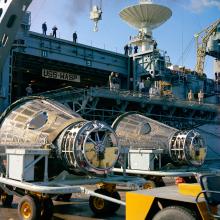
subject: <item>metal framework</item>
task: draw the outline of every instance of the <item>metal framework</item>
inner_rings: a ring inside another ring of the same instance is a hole
[[[75,89],[71,87],[67,87],[65,88],[40,94],[42,95],[57,100],[78,113],[85,118],[90,120],[95,119],[104,121],[110,124],[121,114],[130,111],[136,111],[173,127],[180,129],[184,129],[196,127],[203,124],[214,123],[213,119],[215,118],[218,112],[218,109],[215,105],[195,102],[191,102],[170,97],[157,96],[151,97],[148,95],[137,92],[127,90],[111,91],[107,88]]]
[[[216,32],[216,29],[217,27],[220,23],[220,19],[219,19],[213,23],[208,27],[200,32],[196,34],[195,35],[197,47],[197,61],[195,70],[199,75],[203,75],[204,66],[206,53],[207,45],[209,39],[212,34]]]

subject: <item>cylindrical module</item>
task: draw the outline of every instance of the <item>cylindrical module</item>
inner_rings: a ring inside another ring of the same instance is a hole
[[[99,175],[108,173],[117,161],[120,151],[117,138],[115,133],[111,127],[104,123],[99,121],[87,121],[75,112],[63,105],[55,101],[40,97],[28,97],[21,99],[9,106],[0,118],[0,149],[1,153],[4,153],[6,148],[49,148],[51,161],[55,163],[61,162],[64,168],[69,172]]]
[[[193,130],[187,131],[181,131],[154,120],[142,115],[135,113],[130,112],[120,116],[115,120],[112,126],[116,133],[119,139],[119,143],[121,147],[128,147],[131,149],[163,149],[163,155],[165,159],[170,158],[168,162],[174,162],[175,164],[182,165],[186,164],[195,166],[199,166],[203,164],[206,156],[206,147],[204,143],[203,139],[199,133]]]

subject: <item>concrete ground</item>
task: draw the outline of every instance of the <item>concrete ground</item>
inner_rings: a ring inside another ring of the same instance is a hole
[[[97,218],[90,209],[88,199],[89,197],[86,195],[77,194],[73,194],[71,199],[70,202],[61,202],[53,201],[54,205],[54,213],[53,220],[84,220],[97,219],[102,220],[100,219],[115,220],[124,220],[125,218],[125,207],[121,207],[113,216],[105,218]],[[3,220],[18,220],[17,209],[17,207],[19,199],[18,197],[14,197],[12,208],[5,208],[0,204],[0,219]],[[125,194],[124,192],[120,192],[123,202],[125,199]]]

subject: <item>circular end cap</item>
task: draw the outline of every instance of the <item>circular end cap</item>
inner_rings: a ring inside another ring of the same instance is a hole
[[[97,174],[103,174],[107,172],[114,166],[118,159],[120,151],[117,138],[115,133],[111,127],[106,124],[102,122],[96,121],[91,121],[93,122],[86,123],[79,132],[76,138],[78,141],[74,142],[77,144],[75,148],[75,156],[79,158],[77,160],[79,166],[84,169],[88,171],[93,172]]]
[[[188,162],[190,164],[194,166],[201,166],[204,162],[206,157],[207,151],[207,147],[206,147],[203,139],[199,133],[193,130],[189,131],[186,137],[185,146],[185,151],[186,159]]]

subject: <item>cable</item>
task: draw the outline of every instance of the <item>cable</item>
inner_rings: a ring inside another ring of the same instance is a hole
[[[93,0],[90,0],[90,10],[92,10],[93,4]]]
[[[183,52],[182,55],[181,55],[176,63],[179,63],[184,60],[183,57],[184,59],[184,55],[186,60],[186,58],[189,54],[192,49],[193,41],[194,43],[194,38],[192,38]]]

